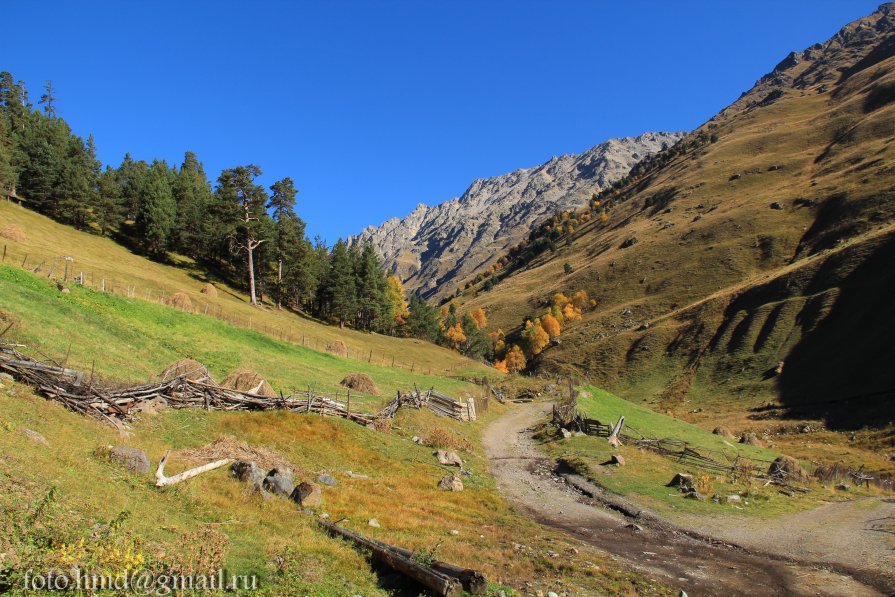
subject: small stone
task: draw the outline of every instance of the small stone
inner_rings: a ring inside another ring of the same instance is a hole
[[[322,484],[333,487],[338,485],[338,481],[331,475],[327,473],[322,473],[317,477],[317,481]]]
[[[244,482],[252,491],[264,492],[263,485],[266,474],[254,461],[237,460],[230,467],[231,473],[239,480]]]
[[[149,472],[151,464],[149,458],[146,453],[141,450],[135,448],[124,446],[115,446],[109,452],[109,458],[133,472],[139,474],[145,474]]]
[[[349,470],[345,472],[346,476],[353,479],[369,479],[369,476],[367,475],[355,473]]]
[[[836,485],[835,488],[836,490],[845,491],[850,491],[851,487],[850,485],[843,483]]]
[[[774,202],[770,204],[770,208],[774,210],[783,210],[783,206],[778,202]]]
[[[437,450],[434,454],[437,458],[439,463],[444,465],[463,467],[463,462],[456,452],[441,450]]]
[[[324,512],[322,513],[321,513],[319,517],[322,519],[326,519],[330,518],[330,517],[329,513]]]
[[[686,498],[704,501],[706,500],[705,496],[704,496],[694,489],[685,494]]]
[[[50,445],[47,439],[41,434],[35,431],[23,427],[22,431],[28,438],[35,442],[45,446],[49,448]]]
[[[413,443],[420,444],[421,442],[421,438],[418,436],[413,436],[411,440]]]
[[[547,593],[547,597],[559,597],[559,596],[556,592],[552,591],[550,591]]]
[[[322,491],[319,486],[312,482],[302,482],[294,489],[290,496],[291,499],[303,507],[313,507],[322,505],[323,499]]]
[[[625,460],[623,456],[619,454],[615,454],[611,456],[610,464],[621,466],[625,466],[626,464]]]
[[[742,500],[741,496],[737,494],[731,494],[726,497],[726,500],[728,504],[739,504],[743,501]]]
[[[380,528],[381,526],[377,519],[373,518],[372,518],[368,520],[368,525],[371,527],[376,528]]]
[[[438,485],[439,488],[443,490],[459,492],[464,490],[463,483],[458,475],[451,474],[442,478]]]
[[[450,535],[456,536],[460,534],[461,533],[457,530],[451,530],[449,531]]]
[[[642,527],[634,523],[629,523],[631,524],[627,524],[625,528],[631,529],[632,530],[636,532],[639,532],[643,530]]]
[[[565,438],[570,438],[572,435],[570,431],[564,428],[560,428],[560,431],[564,439]]]

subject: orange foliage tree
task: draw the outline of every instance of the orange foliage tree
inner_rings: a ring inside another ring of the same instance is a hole
[[[455,350],[460,350],[461,346],[467,339],[461,323],[458,322],[446,330],[445,336],[451,347]]]
[[[475,322],[478,329],[482,329],[487,327],[488,323],[487,316],[482,308],[477,308],[470,313],[470,315]]]
[[[541,317],[541,325],[551,339],[558,337],[561,332],[561,327],[560,323],[550,312]]]
[[[518,372],[524,370],[526,363],[526,358],[521,348],[517,345],[513,345],[509,351],[505,360],[505,367],[508,372]]]
[[[534,322],[530,321],[526,323],[526,328],[523,334],[523,338],[525,338],[529,351],[533,355],[537,355],[550,343],[550,337],[543,327],[540,320],[535,318]]]

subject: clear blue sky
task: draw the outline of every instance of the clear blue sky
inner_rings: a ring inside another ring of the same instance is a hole
[[[847,22],[872,12],[880,2],[859,0],[717,1],[430,1],[200,2],[159,0],[151,2],[4,2],[3,68],[26,81],[35,103],[47,78],[57,87],[59,113],[82,135],[95,134],[100,160],[117,165],[126,151],[141,159],[160,157],[179,164],[186,149],[196,152],[213,180],[224,167],[256,162],[263,170],[265,185],[290,175],[300,189],[298,210],[312,235],[319,232],[330,242],[393,216],[403,216],[419,202],[433,204],[461,194],[472,180],[534,165],[560,154],[582,151],[608,138],[656,130],[693,129],[733,100],[788,53],[828,38]]]

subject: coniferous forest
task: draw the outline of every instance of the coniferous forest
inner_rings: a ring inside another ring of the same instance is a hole
[[[196,154],[187,150],[180,165],[157,159],[149,162],[125,155],[119,165],[103,165],[97,158],[94,137],[80,138],[58,113],[56,91],[48,80],[35,105],[24,83],[5,71],[0,74],[0,187],[5,199],[23,202],[24,206],[79,229],[109,237],[156,260],[166,261],[174,254],[189,257],[226,282],[246,290],[253,304],[267,304],[297,310],[339,325],[394,335],[409,335],[448,345],[444,323],[435,308],[415,297],[408,303],[400,280],[384,270],[373,247],[350,244],[341,239],[329,247],[322,238],[308,239],[305,222],[295,212],[298,189],[289,176],[265,188],[256,182],[263,170],[253,163],[225,169],[211,182]],[[469,343],[468,355],[489,358],[488,342]],[[469,329],[470,336],[484,336],[484,331]]]

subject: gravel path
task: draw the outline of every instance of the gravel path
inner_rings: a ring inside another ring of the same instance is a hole
[[[837,565],[835,571],[822,566],[789,561],[783,557],[766,556],[735,547],[716,544],[693,538],[666,525],[637,521],[642,530],[630,528],[632,521],[596,504],[553,473],[554,463],[538,452],[529,429],[549,412],[550,404],[533,403],[519,406],[490,425],[485,431],[483,443],[493,473],[504,496],[522,512],[545,525],[563,530],[574,537],[608,552],[618,559],[652,577],[660,579],[692,595],[749,595],[862,596],[890,594],[895,587],[877,574],[863,570],[853,570],[845,565]],[[767,545],[762,551],[771,551],[772,545]]]

